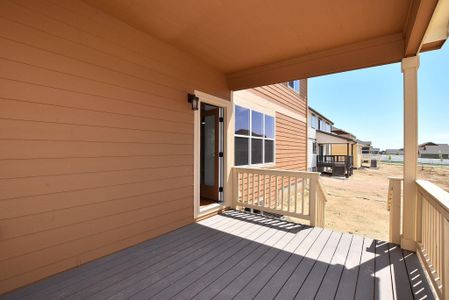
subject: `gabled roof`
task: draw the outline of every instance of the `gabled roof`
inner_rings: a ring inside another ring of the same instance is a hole
[[[351,139],[353,142],[357,143],[358,141],[355,135],[351,133],[341,129],[334,127],[332,129],[332,133],[337,134],[337,135]]]
[[[316,130],[316,139],[318,143],[325,144],[339,144],[356,143],[353,139],[342,136],[336,134],[323,131],[319,130]]]
[[[332,125],[334,125],[334,122],[316,110],[309,106],[308,105],[308,109],[316,115],[317,115],[323,119],[327,121]]]
[[[430,146],[437,146],[438,144],[431,142],[425,142],[427,143],[423,143],[419,145],[419,147]]]
[[[365,146],[371,146],[372,144],[372,142],[370,141],[364,141],[357,139],[357,143]]]

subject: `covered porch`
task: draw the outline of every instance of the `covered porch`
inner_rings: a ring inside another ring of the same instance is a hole
[[[420,52],[439,49],[448,38],[449,0],[352,1],[298,1],[272,2],[246,1],[231,3],[216,1],[137,1],[103,0],[37,1],[9,0],[0,2],[0,95],[1,101],[0,162],[0,293],[9,298],[145,298],[252,296],[263,298],[351,297],[382,296],[386,298],[432,297],[421,270],[427,271],[437,295],[444,299],[449,295],[449,202],[448,195],[429,183],[417,182],[417,75]],[[232,91],[385,64],[401,62],[404,76],[404,168],[403,193],[400,180],[393,182],[389,194],[391,214],[391,244],[323,229],[326,192],[320,184],[318,174],[313,172],[240,168],[234,168],[234,116]],[[201,126],[198,112],[188,99],[206,100],[223,108],[220,118],[224,132],[220,167],[223,198],[213,211],[201,212],[200,207],[199,135]],[[220,216],[208,217],[228,208],[257,212],[264,215],[255,216],[232,211]],[[287,217],[297,222],[292,224],[285,221]]]
[[[422,268],[415,253],[400,249],[399,245],[317,227],[312,227],[257,215],[230,210],[223,213],[184,227],[161,236],[18,290],[1,298],[6,299],[197,299],[389,299],[434,299]]]

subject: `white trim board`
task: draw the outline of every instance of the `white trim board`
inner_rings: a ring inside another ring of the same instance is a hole
[[[234,164],[234,140],[233,136],[234,132],[234,120],[233,105],[231,101],[219,98],[200,91],[195,90],[194,93],[199,99],[199,108],[202,102],[224,108],[224,143],[223,147],[224,153],[224,170],[223,175],[224,201],[223,206],[230,206],[232,202],[232,184],[231,171]],[[209,209],[200,211],[200,110],[194,111],[194,217],[195,219],[211,211]]]
[[[281,105],[268,100],[265,98],[255,94],[248,90],[242,90],[233,92],[233,100],[234,104],[257,110],[266,114],[273,115],[277,112],[292,118],[300,121],[304,123],[307,121],[305,116],[291,110]]]

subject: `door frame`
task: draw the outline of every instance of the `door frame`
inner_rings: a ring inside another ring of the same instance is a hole
[[[225,159],[224,158],[220,158],[219,154],[224,146],[224,127],[221,131],[220,118],[220,113],[223,108],[216,106],[210,106],[212,107],[216,107],[216,109],[209,111],[204,111],[204,117],[213,115],[215,121],[214,126],[214,132],[215,136],[213,145],[214,149],[215,156],[213,160],[214,168],[214,186],[201,185],[201,180],[200,183],[200,200],[205,195],[215,197],[218,203],[220,199],[219,187],[222,186],[222,178],[223,174],[224,168],[223,170],[224,165],[219,162]],[[200,174],[201,176],[201,162],[205,163],[205,158],[201,152],[201,144],[206,142],[202,140],[201,133],[205,132],[200,131]],[[205,102],[198,104],[200,105],[199,110],[202,110],[202,105]],[[209,199],[211,198],[205,197]]]
[[[199,91],[195,90],[194,93],[199,99],[198,107],[200,107],[201,103],[205,103],[217,106],[223,108],[224,118],[223,127],[224,125],[223,148],[224,155],[223,166],[223,189],[224,203],[218,203],[200,211],[200,166],[201,160],[200,152],[201,112],[200,108],[194,112],[194,194],[194,219],[198,218],[206,214],[231,206],[232,200],[232,167],[234,163],[233,139],[234,127],[233,117],[234,119],[232,96],[231,92],[231,100],[227,100]]]

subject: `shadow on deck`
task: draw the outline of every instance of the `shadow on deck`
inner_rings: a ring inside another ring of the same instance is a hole
[[[236,211],[229,211],[222,215],[215,216],[86,264],[5,295],[1,299],[147,299],[213,299],[253,299],[294,299],[434,299],[416,255],[402,250],[396,245],[363,237],[315,227],[311,227]]]

